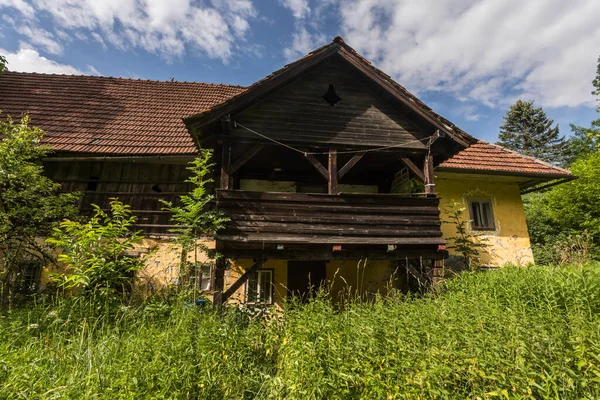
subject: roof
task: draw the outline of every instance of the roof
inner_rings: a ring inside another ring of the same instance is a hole
[[[439,170],[453,171],[466,171],[484,173],[500,173],[510,175],[535,176],[546,176],[550,178],[561,178],[572,177],[572,174],[567,170],[534,158],[520,154],[497,145],[480,140],[442,163],[438,167]]]
[[[258,81],[224,102],[208,110],[203,110],[184,119],[189,128],[195,125],[204,125],[228,114],[234,113],[239,110],[243,109],[267,94],[276,90],[291,81],[305,70],[317,64],[333,55],[339,55],[382,87],[386,91],[465,147],[475,139],[435,112],[407,90],[382,71],[375,67],[366,59],[359,54],[339,36],[331,42],[311,52],[305,56],[289,64]]]
[[[572,177],[569,171],[480,140],[466,133],[438,114],[386,74],[375,67],[338,37],[329,43],[247,87],[191,82],[157,81],[88,76],[6,72],[0,78],[0,111],[15,118],[28,111],[31,123],[47,132],[43,142],[62,152],[89,153],[112,156],[133,155],[189,155],[197,153],[197,148],[183,121],[189,126],[210,120],[253,101],[285,84],[296,75],[334,54],[339,55],[373,79],[390,93],[463,146],[463,150],[438,166],[441,170],[507,174],[553,178]]]
[[[26,111],[30,116],[30,123],[46,131],[43,141],[58,151],[119,155],[183,155],[196,153],[197,149],[181,118],[211,107],[242,91],[244,87],[218,84],[143,80],[87,76],[5,72],[0,78],[0,110],[16,119]]]

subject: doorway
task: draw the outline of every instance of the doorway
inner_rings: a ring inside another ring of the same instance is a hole
[[[289,296],[297,296],[303,301],[305,301],[313,295],[325,283],[326,277],[326,261],[288,261],[288,276],[287,283]]]

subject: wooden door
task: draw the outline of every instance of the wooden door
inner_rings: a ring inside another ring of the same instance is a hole
[[[287,281],[288,291],[288,295],[298,296],[304,301],[312,295],[325,283],[326,277],[326,263],[323,261],[288,261],[288,277]]]

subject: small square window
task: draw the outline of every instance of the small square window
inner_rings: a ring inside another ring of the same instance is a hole
[[[471,226],[473,230],[494,230],[495,228],[494,217],[493,213],[492,202],[488,200],[470,200],[469,203],[469,208],[471,219]]]
[[[259,270],[249,276],[247,284],[246,297],[247,303],[256,303],[271,304],[273,301],[273,271],[265,269],[263,270]]]

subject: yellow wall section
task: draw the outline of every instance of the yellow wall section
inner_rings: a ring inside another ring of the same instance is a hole
[[[445,221],[448,214],[445,210],[453,199],[468,208],[468,198],[491,199],[496,227],[494,231],[479,232],[488,238],[488,242],[491,246],[484,250],[487,254],[482,259],[487,265],[500,266],[508,262],[523,265],[534,261],[530,245],[525,216],[519,188],[516,182],[505,179],[496,179],[492,176],[483,176],[479,178],[467,179],[458,174],[437,173],[435,182],[437,194],[441,198],[440,207],[442,214],[442,221]],[[456,235],[455,227],[450,224],[442,223],[443,236],[447,238]],[[464,217],[471,219],[467,209]]]

